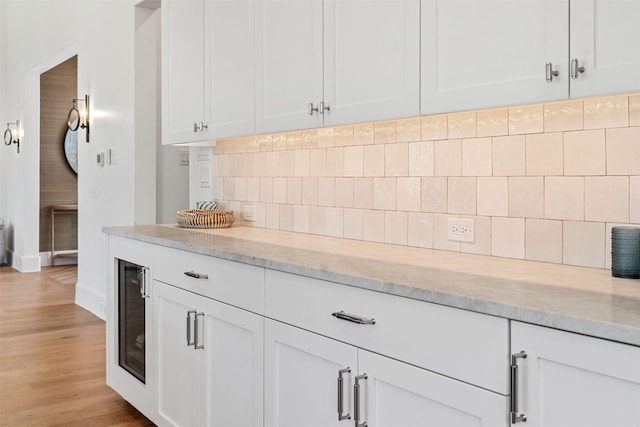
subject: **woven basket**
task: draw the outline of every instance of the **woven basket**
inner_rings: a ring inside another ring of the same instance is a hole
[[[235,219],[233,211],[217,210],[203,210],[194,209],[190,210],[183,210],[177,211],[176,219],[179,226],[185,228],[226,228],[231,227]]]

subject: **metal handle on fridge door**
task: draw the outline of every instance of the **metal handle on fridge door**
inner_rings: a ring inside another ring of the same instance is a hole
[[[570,71],[572,80],[573,79],[577,79],[578,77],[578,73],[584,73],[585,71],[585,67],[583,66],[579,66],[577,58],[573,58],[571,61],[571,71]]]
[[[150,296],[149,292],[148,291],[148,272],[149,268],[147,267],[140,266],[139,269],[138,274],[139,272],[140,290],[141,298],[149,298]]]
[[[194,349],[204,349],[204,343],[199,344],[198,338],[199,336],[198,317],[203,317],[204,319],[204,312],[200,312],[195,314],[194,323]]]
[[[350,367],[348,367],[338,371],[337,388],[337,404],[338,420],[341,421],[346,419],[350,419],[351,417],[349,413],[343,414],[343,374],[352,372],[351,371]]]
[[[361,422],[360,415],[360,387],[361,389],[360,381],[369,379],[366,373],[355,377],[354,392],[354,419],[355,427],[367,427],[368,425],[366,420]]]
[[[520,422],[526,422],[527,419],[525,414],[518,414],[518,400],[517,396],[518,382],[518,370],[517,359],[522,358],[526,358],[527,356],[526,352],[520,351],[521,352],[511,355],[511,390],[510,411],[510,415],[511,423],[514,424]]]
[[[375,319],[371,318],[367,318],[360,316],[346,313],[342,311],[332,313],[332,317],[333,316],[339,319],[359,324],[368,325],[375,325]]]
[[[195,345],[195,340],[192,340],[191,337],[192,333],[191,332],[192,328],[191,327],[191,316],[192,314],[196,314],[198,312],[195,310],[189,310],[188,312],[187,310],[186,324],[186,328],[187,346]]]
[[[553,78],[553,77],[557,77],[559,75],[559,71],[557,70],[553,70],[553,67],[551,62],[547,63],[546,63],[545,69],[546,73],[546,81],[548,82],[552,82]]]

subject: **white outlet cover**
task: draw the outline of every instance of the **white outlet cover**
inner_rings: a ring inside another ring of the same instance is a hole
[[[473,243],[475,239],[475,221],[471,218],[447,218],[447,238],[449,241],[453,241],[469,243]]]
[[[255,222],[256,220],[256,207],[253,205],[246,205],[244,208],[244,220],[248,222]]]

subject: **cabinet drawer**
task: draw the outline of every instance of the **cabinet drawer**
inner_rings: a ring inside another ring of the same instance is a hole
[[[253,266],[188,252],[161,247],[157,247],[154,256],[153,279],[170,284],[195,293],[263,315],[264,307],[264,268]],[[202,278],[197,278],[186,274],[191,272],[198,274]]]
[[[439,373],[504,394],[508,394],[509,329],[507,319],[410,299],[267,269],[265,276],[265,315],[271,318]],[[331,314],[342,311],[375,320],[375,324],[359,324],[337,318]]]

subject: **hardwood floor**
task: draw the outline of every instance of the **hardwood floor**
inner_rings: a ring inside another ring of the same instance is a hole
[[[0,267],[0,426],[151,426],[154,425],[105,384],[105,322],[73,303],[77,274],[76,266],[44,267],[40,273],[20,273],[8,267]]]

